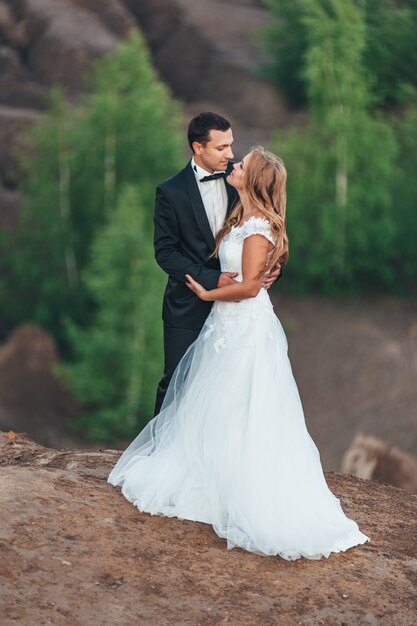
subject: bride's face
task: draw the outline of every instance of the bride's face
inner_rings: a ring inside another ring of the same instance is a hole
[[[232,172],[229,175],[226,180],[230,184],[234,187],[239,191],[244,187],[245,168],[246,167],[250,157],[250,152],[241,161],[234,164]]]

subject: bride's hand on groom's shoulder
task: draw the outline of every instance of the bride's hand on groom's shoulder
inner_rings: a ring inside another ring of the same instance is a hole
[[[208,291],[200,284],[196,281],[188,274],[185,275],[185,276],[188,282],[186,282],[187,287],[189,287],[199,298],[203,300],[207,300]]]

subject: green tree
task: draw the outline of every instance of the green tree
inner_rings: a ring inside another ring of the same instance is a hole
[[[373,93],[377,103],[384,105],[403,105],[409,103],[412,96],[413,88],[417,87],[417,48],[416,43],[417,21],[417,0],[366,0],[364,6],[367,29],[367,37],[364,61],[369,72],[374,76]]]
[[[61,92],[54,89],[51,98],[51,109],[47,120],[33,129],[31,134],[34,149],[30,159],[25,157],[29,176],[25,189],[26,197],[20,217],[20,228],[17,234],[4,234],[1,258],[1,274],[0,293],[2,304],[2,317],[14,324],[31,320],[39,323],[50,330],[54,335],[59,334],[59,316],[61,311],[69,310],[78,311],[80,303],[76,296],[80,288],[79,277],[78,251],[76,247],[76,222],[74,223],[73,208],[70,195],[72,169],[71,136],[74,124],[69,109]]]
[[[146,228],[147,212],[142,201],[143,191],[132,186],[126,186],[119,192],[116,209],[111,212],[107,224],[98,231],[92,247],[92,259],[83,276],[96,307],[95,312],[88,326],[83,328],[69,322],[69,336],[75,357],[73,362],[61,368],[60,372],[85,408],[73,425],[90,438],[111,440],[115,438],[132,436],[140,425],[144,425],[153,414],[157,378],[160,374],[162,350],[159,317],[164,276],[153,260],[152,245]]]
[[[363,12],[353,0],[305,0],[304,22],[308,44],[305,70],[310,108],[309,129],[291,131],[286,137],[277,138],[276,148],[286,161],[290,173],[288,185],[289,208],[288,221],[294,259],[289,266],[289,276],[299,290],[313,289],[330,293],[340,291],[356,291],[370,287],[384,289],[393,284],[393,258],[396,227],[391,205],[391,188],[397,147],[393,133],[387,123],[372,116],[369,80],[362,64],[366,38],[366,30]]]
[[[165,87],[159,82],[151,65],[146,47],[138,31],[134,33],[112,53],[98,62],[90,79],[91,95],[86,101],[75,107],[68,106],[62,93],[54,91],[50,115],[33,133],[33,152],[27,164],[28,180],[20,230],[17,236],[3,243],[0,294],[3,307],[1,315],[11,323],[33,321],[41,324],[53,334],[63,352],[68,355],[70,351],[64,320],[68,317],[81,324],[87,323],[94,309],[87,285],[80,277],[89,260],[91,244],[96,232],[111,216],[120,189],[127,183],[140,187],[142,205],[147,208],[143,227],[147,237],[152,238],[152,218],[155,185],[175,171],[181,163],[182,135],[179,107],[170,97]]]
[[[417,104],[411,108],[400,118],[395,120],[394,127],[399,147],[393,181],[391,199],[391,207],[398,226],[394,246],[394,265],[397,288],[402,291],[409,291],[414,294],[417,292],[417,247],[416,243],[417,223],[417,187],[415,183],[415,173],[417,169]]]
[[[415,44],[415,35],[417,28],[417,0],[364,0],[355,2],[357,8],[362,8],[366,29],[363,62],[368,73],[373,76],[372,92],[376,102],[382,105],[403,104],[409,102],[409,86],[417,87],[417,48]],[[261,33],[261,42],[270,59],[263,70],[286,96],[291,104],[297,106],[308,104],[308,81],[304,73],[309,36],[305,21],[310,9],[308,0],[264,0],[273,18]],[[330,0],[321,0],[316,4],[326,13],[338,12]]]
[[[305,25],[302,20],[305,10],[303,1],[295,2],[291,0],[264,0],[273,18],[259,34],[261,46],[268,56],[269,60],[260,70],[262,74],[269,78],[287,98],[291,106],[304,106],[307,100],[305,79],[303,75],[304,63],[304,56],[307,46],[307,34]]]

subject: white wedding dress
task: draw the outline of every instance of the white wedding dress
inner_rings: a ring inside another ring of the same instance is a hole
[[[257,296],[237,303],[216,301],[197,340],[191,345],[176,370],[160,413],[152,419],[122,455],[108,477],[108,483],[121,487],[123,495],[141,511],[211,524],[218,535],[226,539],[228,549],[237,546],[262,555],[279,555],[288,561],[300,558],[318,559],[366,542],[370,539],[359,530],[357,523],[344,514],[340,502],[328,488],[321,465],[319,452],[306,427],[302,406],[287,354],[287,341],[281,325],[275,314],[267,290],[261,289]],[[222,271],[241,273],[243,239],[259,233],[274,242],[267,220],[253,216],[238,227],[234,227],[222,241],[219,252]]]

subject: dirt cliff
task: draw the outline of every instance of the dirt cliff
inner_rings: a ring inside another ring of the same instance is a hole
[[[228,551],[209,525],[142,514],[121,496],[119,490],[106,483],[108,472],[119,456],[119,451],[52,450],[38,445],[22,435],[0,433],[0,470],[1,516],[0,563],[2,582],[0,605],[3,626],[14,624],[29,626],[36,624],[122,626],[145,624],[149,626],[230,624],[234,625],[325,626],[412,626],[417,612],[416,584],[417,580],[417,496],[399,489],[330,472],[326,474],[329,486],[340,499],[344,509],[371,538],[372,542],[319,561],[300,560],[290,563],[277,557],[262,557],[236,549]]]
[[[71,420],[81,409],[68,391],[64,390],[53,373],[53,368],[61,363],[54,340],[41,328],[33,324],[27,324],[16,328],[5,344],[0,346],[0,430],[24,431],[42,444],[52,447],[91,447],[80,435],[71,431],[68,426]]]

